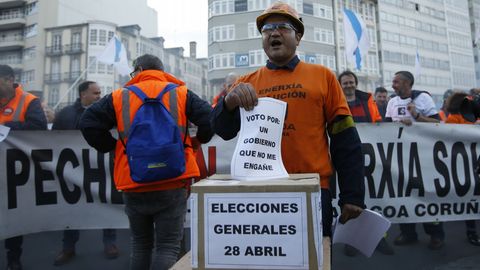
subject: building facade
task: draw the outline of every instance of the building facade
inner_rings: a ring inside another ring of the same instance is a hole
[[[46,28],[45,62],[44,95],[47,99],[50,106],[63,105],[73,103],[78,96],[77,88],[79,83],[85,80],[90,80],[98,83],[102,91],[102,95],[110,93],[115,89],[120,87],[130,80],[130,76],[121,76],[113,66],[97,61],[96,57],[103,52],[109,40],[115,35],[121,40],[127,52],[127,57],[130,63],[136,58],[144,54],[150,54],[158,56],[164,64],[165,71],[170,73],[186,82],[187,86],[199,96],[206,96],[207,85],[201,83],[206,81],[205,72],[206,68],[205,61],[183,56],[183,48],[164,48],[164,39],[160,37],[148,38],[142,35],[141,29],[138,25],[118,26],[110,22],[92,21],[87,23]]]
[[[417,76],[414,88],[429,91],[439,105],[443,94],[448,89],[467,90],[473,86],[475,78],[471,45],[471,34],[468,19],[468,6],[466,1],[442,0],[422,0],[418,1],[398,0],[378,0],[378,7],[380,20],[379,25],[379,43],[381,59],[382,80],[384,85],[389,86],[396,70],[408,70]],[[416,74],[415,64],[417,52],[420,62],[420,73]]]
[[[55,56],[58,52],[60,40],[51,41],[52,36],[47,38],[45,29],[65,25],[74,25],[100,19],[122,25],[127,25],[131,23],[139,24],[145,34],[153,36],[157,35],[157,16],[156,11],[147,6],[147,0],[129,0],[121,1],[122,5],[118,5],[119,1],[111,0],[87,0],[83,1],[55,0],[0,0],[0,64],[9,64],[15,69],[17,80],[21,82],[27,90],[43,91],[44,78],[58,80],[58,78],[51,78],[43,75],[52,74],[50,70],[46,71],[45,67],[52,65],[49,61],[53,58],[55,67]],[[63,37],[63,41],[68,40],[65,44],[80,44],[75,39],[80,38],[84,47],[87,43],[87,33],[77,33],[73,36]],[[131,16],[131,9],[143,15],[141,16]],[[53,46],[48,46],[51,51],[44,50],[47,43]],[[72,51],[69,47],[69,53],[77,54]]]

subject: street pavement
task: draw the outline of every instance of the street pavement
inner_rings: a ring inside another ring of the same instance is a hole
[[[410,246],[402,247],[394,246],[395,255],[389,256],[376,252],[370,259],[360,254],[353,258],[343,255],[343,245],[334,245],[333,250],[332,270],[411,270],[480,270],[480,247],[471,246],[466,240],[464,222],[449,222],[445,224],[446,239],[444,249],[437,251],[432,251],[427,248],[429,238],[423,231],[423,227],[417,224],[417,231],[419,235],[419,243]],[[48,232],[29,235],[24,238],[24,253],[22,257],[22,262],[25,270],[127,270],[129,261],[129,230],[118,230],[117,244],[120,250],[119,258],[112,260],[108,260],[103,257],[102,230],[96,230],[82,231],[76,250],[77,256],[68,264],[58,267],[53,266],[53,262],[62,245],[62,232]],[[393,225],[389,232],[388,242],[392,243],[395,236],[399,233],[398,225]],[[6,263],[5,252],[0,252],[0,269],[4,269]],[[480,232],[480,222],[477,222],[478,231]]]

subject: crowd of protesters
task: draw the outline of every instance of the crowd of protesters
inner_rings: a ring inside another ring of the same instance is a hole
[[[347,70],[339,75],[338,79],[342,87],[355,122],[400,122],[406,125],[410,125],[414,122],[419,122],[469,124],[476,124],[463,117],[461,113],[462,102],[467,98],[473,98],[480,94],[480,88],[473,88],[467,93],[462,91],[446,90],[443,96],[442,108],[438,111],[429,92],[412,89],[415,81],[413,74],[407,71],[397,71],[392,81],[393,93],[389,96],[387,90],[383,87],[377,87],[373,96],[369,93],[361,91],[357,88],[358,84],[358,79],[355,73]],[[445,233],[441,222],[422,223],[426,233],[431,237],[428,247],[433,250],[441,249],[444,244]],[[394,244],[398,246],[404,246],[416,243],[418,239],[414,223],[407,224],[399,224],[401,233],[394,239]],[[466,238],[469,243],[476,246],[480,246],[480,239],[476,231],[475,220],[466,220]],[[395,254],[393,249],[383,237],[377,248],[382,253],[389,255]],[[357,252],[353,247],[345,245],[344,253],[348,256],[355,256]]]
[[[469,95],[477,95],[477,89],[472,89],[470,94],[447,90],[441,114],[437,109],[430,93],[413,89],[415,78],[409,71],[398,71],[391,82],[395,94],[388,99],[388,90],[379,86],[373,94],[358,89],[358,79],[355,73],[348,71],[341,73],[338,78],[326,67],[302,62],[295,52],[305,31],[303,21],[292,7],[284,3],[276,3],[257,18],[257,27],[262,36],[263,48],[269,59],[267,65],[252,73],[238,78],[234,73],[228,75],[221,93],[215,98],[213,107],[188,90],[184,83],[164,71],[162,62],[157,56],[143,55],[136,59],[131,79],[126,85],[132,92],[120,88],[99,100],[100,92],[95,82],[83,82],[79,88],[79,98],[75,104],[64,109],[53,118],[53,113],[34,96],[23,91],[19,85],[15,84],[13,70],[7,66],[0,66],[0,99],[2,107],[0,123],[15,129],[47,129],[47,116],[55,129],[80,129],[88,143],[100,152],[115,151],[114,171],[116,188],[122,190],[132,235],[132,249],[130,269],[167,269],[175,263],[180,251],[189,180],[200,175],[192,146],[208,142],[214,132],[227,141],[235,137],[240,128],[239,107],[250,111],[257,105],[259,97],[268,96],[257,91],[281,84],[289,84],[294,79],[300,81],[311,98],[307,99],[288,99],[289,108],[286,120],[297,126],[296,134],[282,139],[282,150],[289,154],[282,157],[288,173],[318,173],[321,178],[323,236],[332,236],[331,226],[333,217],[332,200],[329,190],[329,178],[335,168],[339,177],[341,215],[340,222],[346,222],[359,216],[364,207],[363,159],[360,140],[354,122],[376,123],[381,122],[399,122],[409,126],[417,122],[470,124],[459,112],[461,101]],[[186,170],[180,174],[163,182],[139,184],[132,179],[126,157],[125,135],[133,118],[142,105],[142,92],[145,97],[156,96],[175,110],[177,126],[186,127],[189,120],[198,126],[197,143],[186,133],[181,134],[185,146]],[[53,263],[58,266],[67,263],[75,254],[75,244],[79,236],[79,231],[64,231],[64,247]],[[9,269],[21,270],[22,237],[18,236],[5,241]],[[433,250],[441,249],[444,245],[445,234],[441,223],[423,223],[425,231],[431,237],[428,247]],[[395,238],[394,244],[398,246],[410,245],[418,241],[415,224],[400,224],[400,235]],[[115,243],[115,230],[104,230],[104,251],[107,258],[116,258],[119,253]],[[467,242],[480,247],[480,241],[473,221],[466,221]],[[395,253],[384,236],[376,249],[390,256]],[[353,257],[357,251],[346,245],[345,254]],[[109,129],[118,128],[119,140],[112,137]],[[164,91],[172,84],[176,84],[175,90],[164,96]],[[312,122],[303,121],[306,113],[310,113]]]

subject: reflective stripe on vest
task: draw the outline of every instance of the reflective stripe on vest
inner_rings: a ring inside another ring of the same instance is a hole
[[[20,98],[18,105],[15,110],[14,116],[13,117],[13,121],[16,122],[20,121],[21,111],[22,113],[26,97],[26,93],[24,92],[23,92]]]
[[[129,102],[130,92],[127,88],[123,88],[122,93],[122,117],[124,129],[123,132],[118,132],[123,139],[128,138],[128,133],[131,125],[130,120],[130,106]],[[176,88],[171,90],[169,94],[169,101],[170,109],[169,111],[172,117],[179,127],[181,133],[185,137],[185,131],[186,127],[184,126],[178,125],[178,114],[177,99]]]

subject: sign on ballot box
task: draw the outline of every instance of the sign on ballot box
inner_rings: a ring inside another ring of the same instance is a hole
[[[191,246],[192,268],[200,270],[205,269],[322,269],[323,255],[322,240],[321,209],[319,176],[315,174],[293,174],[289,178],[260,181],[243,181],[231,180],[230,175],[214,175],[197,183],[192,186],[191,203]]]

